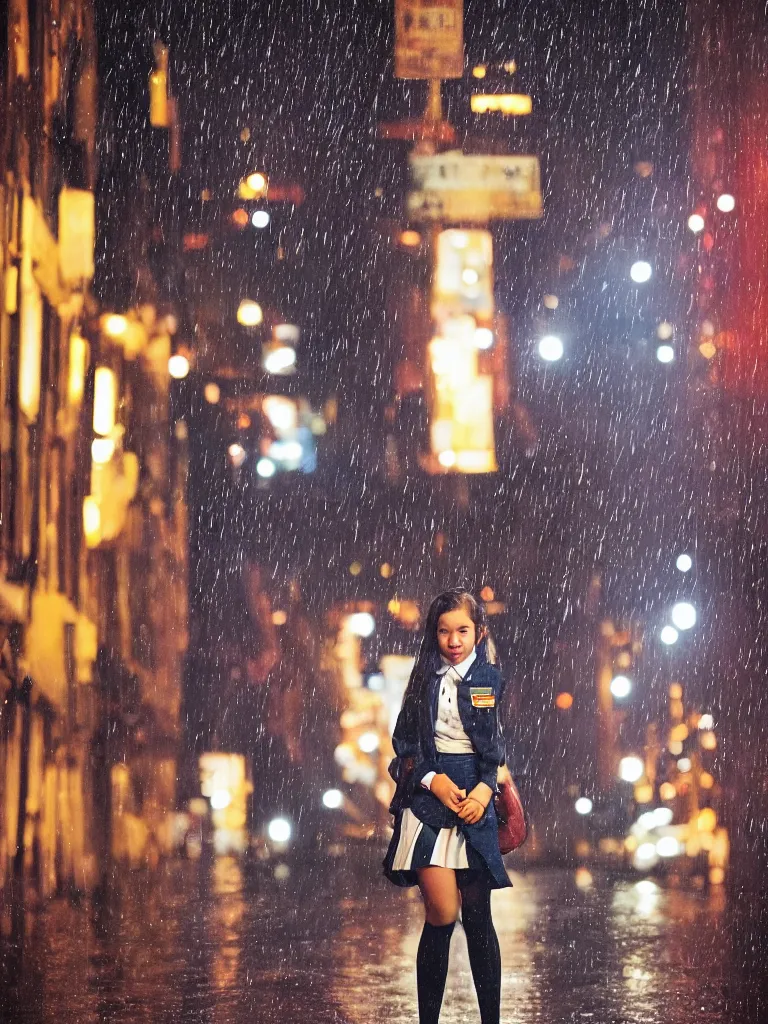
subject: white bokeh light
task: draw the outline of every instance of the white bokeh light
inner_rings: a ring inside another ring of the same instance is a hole
[[[610,690],[614,697],[620,698],[624,698],[628,696],[632,689],[632,684],[630,679],[624,675],[618,675],[611,680]]]
[[[685,553],[679,555],[676,561],[676,566],[678,570],[684,573],[689,571],[692,567],[693,562],[691,556]]]
[[[256,209],[251,216],[251,221],[254,227],[261,229],[266,227],[269,225],[271,218],[269,213],[265,210],[261,209]]]
[[[541,338],[538,347],[538,351],[541,358],[548,362],[555,362],[561,359],[564,353],[564,348],[562,340],[556,335],[550,334]]]
[[[636,756],[626,756],[621,759],[619,766],[619,776],[624,781],[632,783],[637,782],[642,776],[644,772],[644,765],[642,760]]]
[[[696,610],[690,602],[682,601],[675,604],[672,609],[671,616],[673,624],[677,629],[682,631],[690,629],[696,624],[697,618]]]
[[[222,810],[230,805],[232,798],[230,792],[224,788],[220,789],[214,790],[210,797],[210,801],[211,807],[215,810]]]
[[[645,283],[649,281],[652,275],[652,266],[646,261],[636,261],[630,269],[630,276],[633,282],[638,283]]]
[[[282,843],[288,842],[291,837],[292,831],[290,822],[284,818],[276,818],[269,822],[268,829],[268,836],[273,842]]]
[[[358,745],[361,751],[365,753],[372,753],[378,749],[380,743],[378,734],[372,731],[369,731],[362,734],[358,740]]]
[[[734,196],[728,193],[724,193],[719,196],[716,203],[718,209],[722,212],[731,212],[734,210],[736,203]]]
[[[679,631],[672,626],[667,625],[660,631],[660,639],[665,645],[670,646],[677,642],[679,635]]]
[[[673,857],[678,855],[681,851],[681,847],[679,842],[675,836],[663,836],[656,842],[656,851],[660,857]]]
[[[343,795],[341,791],[335,788],[325,791],[322,797],[322,802],[325,807],[331,809],[337,809],[341,807],[343,802]]]
[[[697,234],[704,230],[705,224],[704,218],[699,213],[695,213],[688,217],[687,226],[695,234]]]
[[[669,345],[659,345],[656,351],[656,357],[658,361],[664,364],[668,364],[673,362],[675,358],[675,352],[673,347]]]
[[[375,619],[369,612],[359,612],[351,614],[348,618],[347,624],[350,631],[355,635],[362,637],[367,637],[372,635],[375,629]]]
[[[584,816],[590,814],[593,808],[593,803],[588,797],[580,797],[575,802],[575,809],[577,813]]]

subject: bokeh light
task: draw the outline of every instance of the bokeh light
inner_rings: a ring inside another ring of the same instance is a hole
[[[548,362],[555,362],[560,360],[564,353],[564,348],[562,340],[556,335],[552,334],[548,334],[541,338],[538,347],[538,351],[541,358]]]

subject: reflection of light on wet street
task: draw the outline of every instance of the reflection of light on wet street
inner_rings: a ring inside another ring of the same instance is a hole
[[[416,1019],[415,957],[423,918],[417,891],[396,890],[377,875],[377,859],[371,854],[370,863],[345,872],[320,866],[303,872],[294,864],[289,882],[277,882],[269,869],[246,869],[234,858],[169,865],[155,881],[139,874],[126,877],[122,894],[99,918],[55,900],[42,914],[28,916],[23,958],[14,962],[3,949],[0,1019],[20,1024],[266,1024],[278,1021],[326,1024],[412,1024]],[[589,886],[577,871],[540,870],[512,874],[514,888],[493,894],[494,912],[503,961],[502,1020],[507,1024],[559,1024],[584,1021],[599,1024],[747,1024],[726,1015],[723,991],[728,972],[722,889],[709,894],[665,887],[649,880],[610,879],[594,869]],[[478,1016],[463,932],[457,926],[441,1024],[474,1024]],[[15,962],[19,971],[6,985]]]

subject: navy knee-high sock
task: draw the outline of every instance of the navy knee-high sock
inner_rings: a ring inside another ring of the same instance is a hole
[[[500,1013],[501,960],[498,940],[491,916],[490,892],[478,899],[465,899],[462,909],[462,922],[467,940],[469,959],[479,1005],[482,1024],[499,1024]]]
[[[455,922],[442,926],[435,926],[425,921],[417,953],[417,980],[419,1015],[420,1024],[438,1024],[448,970],[449,952],[451,937],[455,926]]]

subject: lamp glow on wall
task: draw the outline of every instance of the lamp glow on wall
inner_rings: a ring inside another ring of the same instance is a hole
[[[23,289],[21,301],[20,322],[21,346],[19,372],[19,404],[28,420],[33,421],[37,418],[40,404],[42,342],[42,298],[39,287],[33,282],[32,286]]]
[[[114,428],[116,419],[117,387],[116,377],[113,371],[107,367],[96,367],[95,376],[94,393],[93,432],[102,436],[110,435]]]
[[[83,522],[86,544],[89,548],[96,548],[100,543],[102,538],[101,531],[101,513],[99,505],[95,498],[89,495],[84,498],[83,505]]]
[[[80,334],[74,333],[70,336],[69,345],[68,399],[71,406],[76,406],[81,403],[84,391],[84,384],[88,353],[88,343]]]

